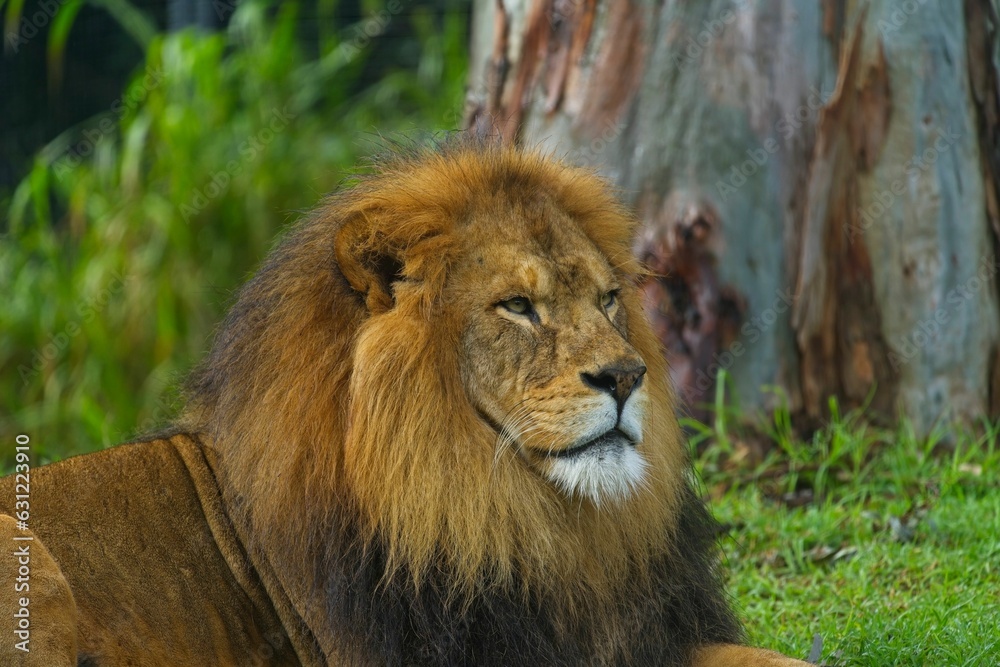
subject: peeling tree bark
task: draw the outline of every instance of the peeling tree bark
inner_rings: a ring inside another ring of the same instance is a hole
[[[863,236],[867,222],[859,196],[857,175],[870,172],[877,163],[886,140],[891,114],[891,99],[886,60],[881,42],[877,42],[869,59],[862,52],[863,20],[858,20],[842,53],[836,89],[819,113],[802,220],[802,245],[798,257],[796,298],[791,322],[797,338],[803,404],[816,412],[831,393],[850,405],[860,405],[877,381],[882,391],[875,391],[875,408],[883,412],[891,408],[898,382],[898,365],[883,337],[882,314],[872,289],[874,270]]]
[[[778,386],[795,413],[823,420],[831,396],[845,409],[870,403],[874,413],[889,419],[908,417],[924,432],[940,419],[967,421],[1000,414],[1000,317],[997,262],[1000,234],[997,0],[939,3],[923,0],[800,3],[793,0],[615,0],[477,0],[474,18],[469,123],[596,168],[621,187],[643,222],[635,249],[657,275],[645,286],[647,303],[683,395],[694,412],[712,397],[720,369],[726,371],[741,408],[773,407],[776,394],[761,391],[763,386]]]

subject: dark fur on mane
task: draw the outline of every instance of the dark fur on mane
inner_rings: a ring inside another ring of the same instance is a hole
[[[447,597],[449,574],[443,569],[416,591],[404,568],[386,582],[383,549],[377,544],[361,544],[348,519],[337,532],[344,541],[317,562],[331,622],[343,630],[352,666],[373,665],[428,667],[501,667],[513,664],[575,667],[595,663],[587,658],[599,653],[598,641],[615,646],[609,657],[598,664],[669,667],[689,664],[693,646],[715,643],[738,643],[744,638],[742,627],[732,611],[718,571],[715,522],[700,499],[689,491],[673,538],[674,551],[651,567],[653,584],[629,586],[613,613],[623,625],[616,637],[600,637],[601,626],[607,619],[572,618],[553,601],[523,598],[514,590],[487,588],[468,603]]]

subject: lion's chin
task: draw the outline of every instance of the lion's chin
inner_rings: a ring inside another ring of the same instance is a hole
[[[584,496],[598,506],[603,502],[619,502],[628,498],[644,485],[648,463],[633,443],[617,431],[611,431],[582,445],[556,453],[548,458],[547,477],[569,496]]]

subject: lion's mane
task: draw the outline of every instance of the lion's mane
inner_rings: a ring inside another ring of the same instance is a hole
[[[739,631],[722,594],[712,561],[713,527],[687,481],[687,464],[660,347],[645,320],[636,291],[629,286],[622,295],[630,324],[630,341],[648,363],[650,404],[644,448],[651,467],[646,487],[627,501],[608,506],[568,499],[518,462],[511,450],[496,461],[497,433],[476,413],[462,384],[458,357],[460,330],[438,308],[465,217],[488,197],[517,198],[542,188],[576,221],[628,286],[641,274],[629,251],[634,223],[599,178],[526,151],[462,143],[379,162],[373,173],[329,199],[287,236],[237,298],[206,361],[192,379],[182,429],[200,434],[216,455],[220,482],[234,516],[279,571],[287,562],[309,573],[307,609],[319,604],[324,618],[345,641],[344,655],[351,664],[583,664],[589,662],[650,664],[672,654],[679,661],[686,645],[738,639]]]

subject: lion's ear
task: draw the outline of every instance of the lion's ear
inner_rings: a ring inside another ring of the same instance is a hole
[[[353,288],[364,296],[367,307],[372,314],[385,312],[394,306],[392,283],[402,279],[403,263],[400,251],[362,215],[346,222],[337,233],[335,240],[335,254],[340,270]]]

